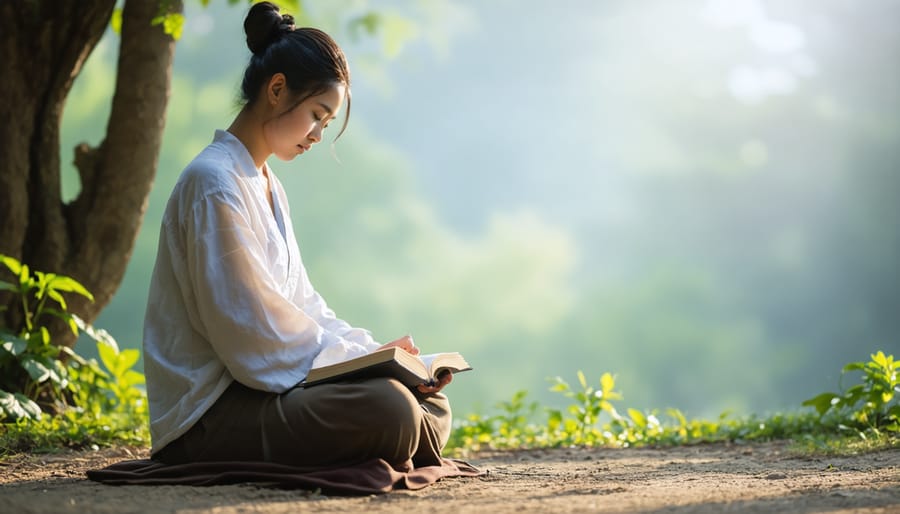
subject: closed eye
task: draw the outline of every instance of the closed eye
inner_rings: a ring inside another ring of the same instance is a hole
[[[314,111],[314,117],[316,122],[328,119],[322,129],[327,128],[329,123],[334,117],[335,112],[330,106],[322,102],[318,102],[318,106],[323,110],[325,114],[320,114],[316,111]]]
[[[324,114],[316,113],[318,112],[313,112],[313,117],[314,121],[319,122],[320,122],[327,119],[326,123],[324,124],[323,128],[327,128],[333,118]]]

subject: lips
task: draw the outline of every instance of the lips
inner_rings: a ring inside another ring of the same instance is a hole
[[[298,144],[297,146],[301,151],[301,153],[303,153],[307,152],[310,148],[310,146],[306,145]]]

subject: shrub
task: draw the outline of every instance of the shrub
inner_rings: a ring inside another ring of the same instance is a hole
[[[13,293],[19,299],[21,327],[12,329],[0,327],[0,417],[3,445],[7,449],[27,449],[31,444],[41,446],[55,440],[65,446],[82,446],[115,439],[120,432],[126,441],[146,440],[147,401],[143,390],[144,376],[133,369],[140,356],[137,349],[119,350],[117,342],[105,331],[95,329],[68,311],[64,294],[77,294],[92,300],[92,295],[79,283],[70,277],[49,273],[31,272],[28,266],[11,257],[0,255],[0,261],[14,276],[14,282],[0,281],[0,289]],[[102,366],[94,359],[85,359],[70,348],[53,344],[45,322],[53,318],[63,319],[76,336],[82,331],[96,341]]]
[[[862,371],[862,383],[853,385],[841,394],[826,392],[803,402],[803,405],[814,407],[822,418],[829,416],[837,417],[842,421],[843,428],[855,430],[862,436],[867,432],[878,433],[883,430],[900,433],[900,405],[898,401],[900,390],[900,381],[898,377],[899,362],[895,362],[892,355],[887,356],[881,351],[870,355],[871,361],[849,363],[842,368],[841,381],[846,374],[857,371]]]

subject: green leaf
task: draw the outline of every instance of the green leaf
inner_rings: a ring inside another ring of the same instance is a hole
[[[176,41],[180,39],[183,29],[185,19],[183,13],[167,13],[151,19],[151,25],[162,25],[165,34],[171,35]]]
[[[550,390],[556,392],[564,391],[569,389],[568,383],[559,376],[554,376],[556,377],[548,378],[548,380],[553,380],[554,384]]]
[[[19,277],[20,285],[28,288],[33,287],[34,281],[30,277],[29,269],[27,265],[22,264],[19,269]]]
[[[68,378],[68,368],[58,359],[52,360],[53,368],[52,372],[55,377],[55,383],[63,388],[67,387],[69,383]]]
[[[15,336],[7,334],[0,335],[0,340],[2,340],[0,347],[8,353],[14,356],[19,356],[26,350],[28,345],[27,341]]]
[[[667,414],[678,422],[679,426],[683,426],[687,425],[687,421],[685,415],[678,409],[672,408],[667,409]]]
[[[893,418],[899,421],[900,421],[900,404],[895,404],[897,405],[894,405],[888,409],[888,415]]]
[[[19,260],[12,257],[0,254],[0,261],[15,275],[20,277],[22,265]]]
[[[601,387],[604,393],[604,396],[610,396],[607,394],[613,390],[615,383],[613,376],[610,373],[606,372],[601,377],[600,381]]]
[[[52,273],[46,273],[39,271],[35,271],[33,274],[36,279],[36,283],[39,288],[43,290],[52,279],[56,277],[56,275]]]
[[[584,374],[581,370],[577,370],[577,377],[582,388],[587,388],[587,382]]]
[[[823,393],[815,397],[802,402],[802,406],[809,406],[814,407],[820,416],[825,414],[835,404],[834,399],[840,397],[833,393]]]
[[[609,400],[622,400],[623,396],[619,393],[614,391],[610,391],[606,393],[606,399]]]
[[[558,410],[549,410],[548,415],[547,424],[548,428],[551,432],[556,431],[563,421],[562,413]]]
[[[116,373],[118,357],[118,351],[110,346],[109,345],[98,342],[97,347],[100,359],[106,368],[114,376],[119,375]]]
[[[71,277],[63,276],[54,276],[49,285],[52,290],[75,293],[94,301],[93,295],[80,283]]]
[[[112,29],[116,34],[121,35],[122,17],[122,8],[115,8],[110,19],[110,25]]]
[[[141,373],[134,370],[129,369],[121,376],[119,380],[123,386],[127,386],[128,387],[145,384],[145,376]]]
[[[47,346],[50,344],[51,338],[49,331],[46,326],[41,326],[38,333],[39,335],[39,340],[43,346]]]
[[[300,0],[281,0],[276,3],[281,7],[281,12],[285,14],[291,14],[295,16],[295,18],[301,13],[302,9]]]
[[[637,410],[632,408],[628,408],[627,411],[630,417],[638,427],[642,428],[646,428],[647,422],[646,417],[641,412]]]
[[[117,361],[117,366],[123,373],[135,365],[140,358],[140,351],[136,349],[125,349],[120,352]]]
[[[875,354],[871,355],[872,361],[882,367],[887,367],[887,359],[882,351],[879,351]]]
[[[19,287],[16,286],[10,283],[4,281],[0,281],[0,290],[4,290],[18,293],[20,291]]]
[[[857,384],[847,389],[843,396],[844,401],[846,404],[851,406],[854,405],[862,399],[866,397],[868,392],[866,389],[864,384]]]
[[[20,393],[15,393],[14,396],[22,410],[25,412],[25,416],[35,420],[39,420],[42,413],[40,407],[32,400]]]
[[[79,332],[78,326],[74,319],[74,315],[65,312],[50,308],[45,308],[43,311],[44,313],[49,314],[62,320],[66,322],[73,334],[73,335],[78,336]]]
[[[72,349],[68,347],[62,346],[64,347],[60,347],[60,353],[64,353],[70,359],[74,362],[79,365],[84,366],[88,364],[86,360],[78,354]]]
[[[51,289],[47,291],[47,296],[56,301],[64,311],[67,309],[67,305],[63,296],[56,290]],[[45,309],[45,312],[49,311],[51,309]]]
[[[0,390],[0,415],[0,419],[9,418],[15,420],[24,417],[27,413],[20,405],[17,399],[13,394],[3,390]]]
[[[26,370],[34,381],[38,383],[42,383],[51,377],[51,370],[42,363],[36,360],[29,358],[27,358],[21,362],[22,367]]]
[[[842,371],[847,372],[861,370],[865,370],[865,363],[861,362],[852,362],[854,363],[849,363],[843,367]]]

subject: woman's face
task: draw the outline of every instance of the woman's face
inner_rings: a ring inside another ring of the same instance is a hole
[[[263,125],[264,137],[272,153],[281,160],[288,161],[309,150],[312,145],[322,140],[324,130],[331,120],[335,118],[344,100],[346,88],[343,84],[335,84],[323,93],[306,98],[300,104],[296,104],[296,96],[291,94],[279,94],[273,110],[275,115]]]

